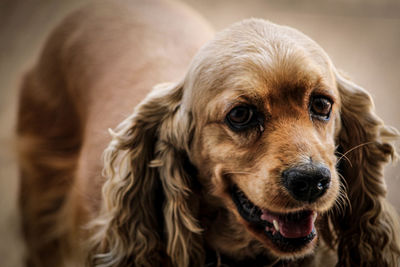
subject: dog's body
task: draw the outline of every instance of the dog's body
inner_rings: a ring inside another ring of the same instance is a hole
[[[27,74],[21,91],[18,130],[21,158],[21,202],[25,235],[28,246],[28,262],[33,266],[81,265],[85,262],[102,266],[194,266],[226,264],[251,266],[288,264],[305,266],[351,265],[395,266],[399,256],[398,222],[394,213],[384,199],[385,191],[381,167],[395,151],[387,140],[396,136],[372,113],[370,95],[339,75],[327,56],[315,43],[297,31],[259,20],[250,20],[233,26],[219,35],[199,52],[187,71],[191,59],[204,43],[212,37],[212,31],[196,14],[179,4],[161,1],[100,3],[82,9],[67,18],[52,34],[36,67]],[[136,111],[118,127],[111,143],[107,129],[114,128],[131,113],[134,106]],[[145,98],[156,83],[178,81],[178,83],[161,85]],[[104,150],[105,165],[103,178],[101,156]],[[352,154],[353,147],[364,146]],[[337,153],[347,154],[338,159]]]
[[[114,3],[108,2],[88,6],[68,17],[53,33],[36,67],[27,74],[21,91],[18,130],[22,160],[22,190],[21,195],[24,223],[28,244],[29,258],[39,266],[61,266],[52,262],[58,257],[51,254],[59,250],[58,240],[50,243],[41,240],[49,233],[54,231],[56,236],[64,234],[74,242],[87,237],[79,237],[84,231],[78,230],[87,223],[90,216],[98,212],[101,198],[101,187],[104,181],[102,177],[102,153],[111,139],[107,129],[116,127],[151,90],[155,84],[167,81],[174,81],[182,78],[193,56],[204,43],[212,37],[212,30],[198,15],[182,5],[167,1],[150,1],[128,2],[118,1]],[[73,251],[81,251],[76,246]],[[63,229],[56,228],[61,224]]]

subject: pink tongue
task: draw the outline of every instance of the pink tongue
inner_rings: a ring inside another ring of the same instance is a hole
[[[313,219],[313,214],[311,211],[309,214],[302,216],[296,220],[289,220],[288,216],[272,213],[266,210],[263,210],[263,214],[261,215],[261,219],[265,220],[273,224],[273,220],[277,221],[279,227],[279,231],[282,236],[286,238],[295,238],[306,237],[311,233],[314,226]]]

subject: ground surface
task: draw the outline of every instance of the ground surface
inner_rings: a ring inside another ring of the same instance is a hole
[[[296,1],[282,0],[254,0],[248,1],[230,0],[185,0],[207,18],[214,27],[219,30],[238,20],[250,17],[259,17],[297,28],[318,42],[330,55],[337,66],[347,72],[354,80],[371,92],[375,101],[377,113],[389,124],[400,129],[400,109],[398,105],[400,98],[400,3],[396,0],[300,0]],[[0,176],[0,267],[21,267],[23,247],[19,232],[18,215],[16,203],[18,183],[13,135],[15,120],[17,90],[21,75],[34,61],[38,51],[51,28],[68,12],[85,2],[75,0],[63,1],[41,0],[2,0],[0,4]],[[397,192],[400,187],[400,166],[386,168],[389,199],[400,211],[400,197]]]

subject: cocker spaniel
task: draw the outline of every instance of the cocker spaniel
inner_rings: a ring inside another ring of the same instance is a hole
[[[339,73],[325,52],[312,40],[297,30],[258,19],[244,20],[221,32],[194,54],[211,37],[211,30],[201,18],[181,4],[158,1],[143,2],[114,1],[91,4],[68,16],[50,36],[37,64],[25,77],[20,97],[18,132],[21,161],[21,203],[29,266],[231,266],[397,266],[400,254],[400,230],[396,212],[385,199],[386,190],[382,172],[383,164],[396,155],[392,142],[398,135],[395,130],[384,125],[374,112],[372,99],[368,93]],[[145,97],[155,83],[175,80],[179,82],[159,84]],[[99,160],[104,149],[104,164]]]

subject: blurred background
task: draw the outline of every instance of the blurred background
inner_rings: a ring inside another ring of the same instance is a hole
[[[400,0],[250,0],[246,1],[236,0],[182,0],[204,16],[216,30],[220,30],[241,19],[252,17],[258,17],[297,28],[318,42],[328,53],[337,67],[343,70],[356,82],[368,90],[373,96],[378,114],[388,124],[400,129]],[[33,64],[42,45],[50,30],[68,13],[86,2],[75,0],[64,1],[44,0],[0,0],[0,7],[0,267],[19,267],[22,263],[23,247],[19,230],[17,203],[18,176],[14,149],[15,145],[13,134],[15,124],[17,95],[22,74]],[[400,196],[397,192],[400,188],[400,164],[386,168],[386,177],[388,188],[388,197],[400,212]],[[396,148],[400,151],[398,142]]]

